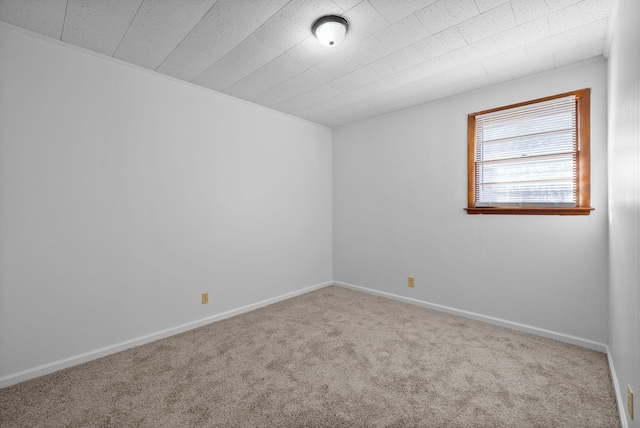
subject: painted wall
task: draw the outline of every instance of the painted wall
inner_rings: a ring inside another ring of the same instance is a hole
[[[334,280],[339,282],[525,325],[581,339],[579,343],[595,342],[595,349],[603,349],[607,342],[608,282],[607,221],[606,62],[601,59],[488,88],[335,130],[333,134]],[[467,114],[491,108],[587,87],[592,88],[592,205],[596,210],[589,216],[511,216],[469,215],[463,210],[467,202]],[[416,277],[415,290],[407,287],[408,275]]]
[[[640,427],[640,346],[640,30],[638,26],[640,19],[640,2],[633,0],[619,0],[614,22],[611,47],[608,60],[609,80],[609,148],[610,270],[609,345],[615,368],[616,384],[629,427]],[[631,385],[635,398],[635,420],[631,421],[626,409],[627,385]]]
[[[2,26],[0,32],[0,378],[10,382],[16,374],[193,322],[331,281],[331,133],[330,129],[243,102]],[[200,293],[208,290],[211,304],[200,305]]]

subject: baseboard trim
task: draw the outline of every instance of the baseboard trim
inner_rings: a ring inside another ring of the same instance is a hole
[[[115,344],[32,368],[5,376],[0,378],[0,389],[31,379],[48,374],[70,367],[112,354],[134,347],[142,345],[196,328],[218,321],[245,313],[268,305],[332,285],[332,280],[307,287],[235,309],[217,314],[198,320]]]
[[[611,375],[617,403],[622,428],[628,428],[628,424],[625,407],[626,400],[623,400],[622,393],[618,380],[616,373],[612,355],[610,349],[607,344],[606,351]]]
[[[334,285],[400,301],[438,311],[480,321],[499,326],[544,337],[605,353],[607,352],[607,345],[605,344],[565,334],[502,319],[471,312],[429,302],[372,289],[342,282],[334,281]]]

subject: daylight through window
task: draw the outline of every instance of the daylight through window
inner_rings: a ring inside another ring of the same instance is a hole
[[[468,116],[469,194],[468,213],[515,214],[586,214],[590,213],[589,118],[589,88],[569,93],[472,114]]]

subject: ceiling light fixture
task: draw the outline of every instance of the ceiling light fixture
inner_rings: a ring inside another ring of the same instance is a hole
[[[330,15],[319,18],[313,25],[312,31],[322,45],[329,47],[337,46],[339,44],[344,40],[348,27],[348,23],[344,18],[334,15]]]

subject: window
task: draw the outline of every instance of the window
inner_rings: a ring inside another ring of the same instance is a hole
[[[587,215],[594,209],[590,207],[590,88],[471,114],[468,117],[468,205],[466,209],[469,214],[532,214]]]

